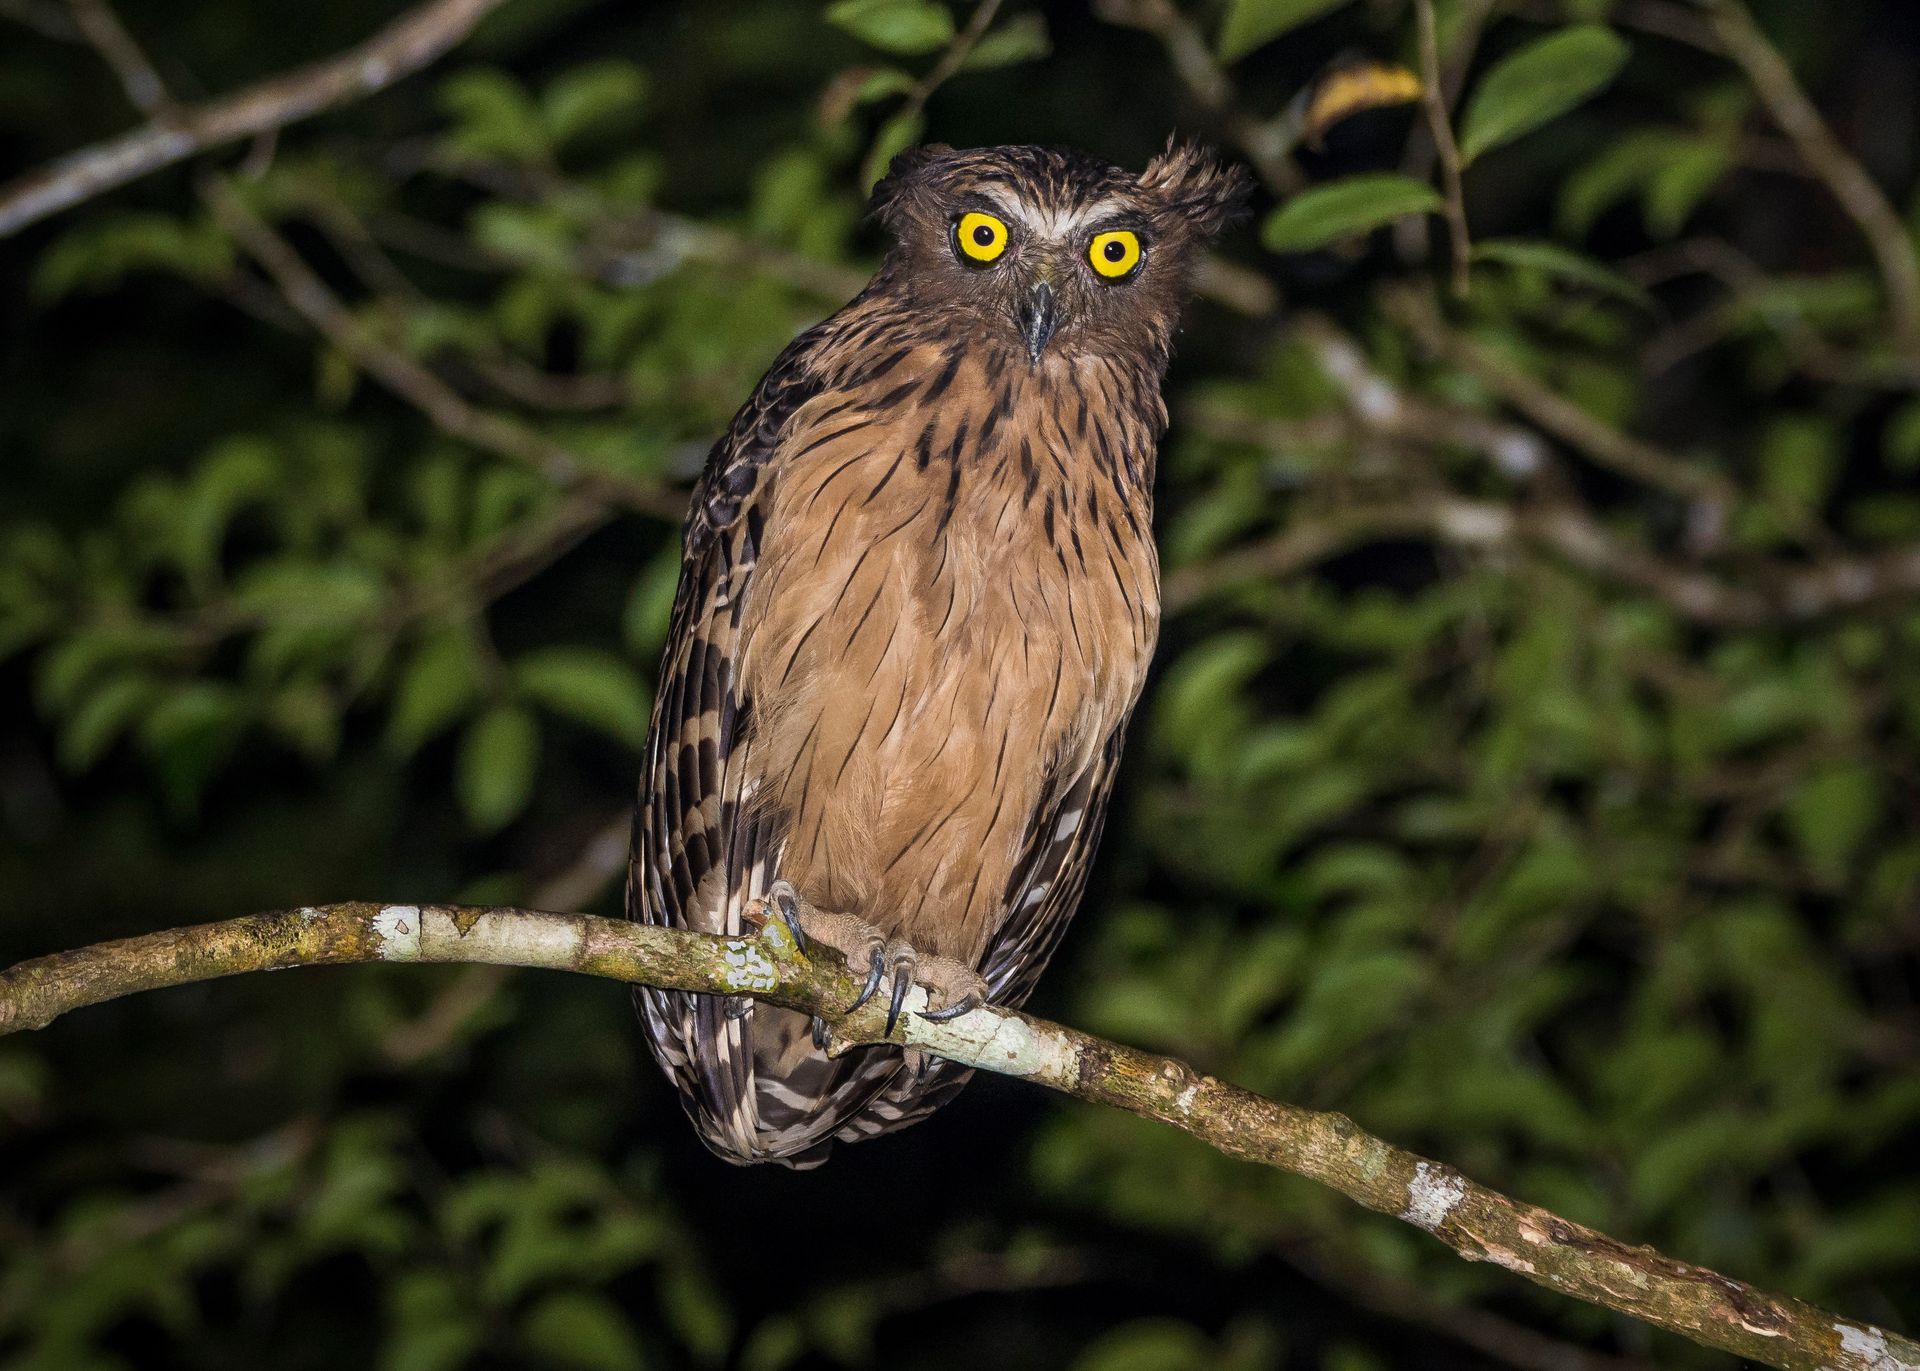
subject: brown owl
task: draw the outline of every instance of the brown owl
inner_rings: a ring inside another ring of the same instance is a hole
[[[711,933],[739,933],[746,914],[775,909],[797,932],[840,948],[897,1013],[911,983],[927,987],[932,1017],[1026,999],[1079,901],[1159,622],[1158,570],[1150,523],[1156,445],[1167,419],[1160,388],[1194,256],[1246,197],[1245,175],[1190,147],[1171,147],[1138,175],[1072,151],[1026,145],[962,151],[934,145],[901,154],[873,198],[894,245],[867,289],[779,356],[714,450],[691,501],[681,578],[646,753],[627,895],[631,918]],[[640,999],[651,1042],[707,1146],[731,1162],[817,1166],[832,1147],[912,1124],[955,1094],[969,1073],[919,1052],[872,1046],[830,1058],[806,1016],[753,1002],[647,989]]]

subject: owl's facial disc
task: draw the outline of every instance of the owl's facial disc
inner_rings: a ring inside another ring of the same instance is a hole
[[[1036,280],[1015,309],[1016,322],[1027,349],[1031,364],[1037,364],[1058,323],[1056,297],[1050,284],[1044,280]]]

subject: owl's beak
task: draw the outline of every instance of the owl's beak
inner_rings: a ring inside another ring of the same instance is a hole
[[[1016,312],[1017,321],[1028,351],[1031,363],[1037,364],[1042,352],[1054,332],[1057,321],[1055,297],[1051,287],[1045,280],[1036,282]]]

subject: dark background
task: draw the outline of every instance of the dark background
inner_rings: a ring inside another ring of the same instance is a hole
[[[1292,253],[1263,249],[1262,226],[1296,189],[1382,169],[1433,179],[1431,145],[1413,106],[1373,108],[1299,138],[1304,90],[1359,62],[1418,65],[1413,10],[1389,0],[1334,5],[1228,63],[1234,107],[1197,99],[1155,33],[1112,21],[1154,6],[1007,3],[988,34],[1006,65],[962,69],[900,120],[946,43],[897,40],[801,3],[631,5],[512,0],[436,67],[253,147],[226,147],[0,240],[0,963],[138,931],[332,899],[510,901],[616,912],[626,809],[678,551],[670,520],[563,494],[518,458],[447,434],[288,306],[284,288],[208,209],[213,176],[338,295],[364,339],[572,453],[613,492],[677,492],[778,347],[857,288],[881,246],[859,217],[872,153],[909,140],[1066,142],[1137,168],[1177,129],[1234,152],[1250,126],[1295,142],[1202,283],[1171,377],[1159,505],[1170,612],[1091,893],[1033,1008],[1361,1125],[1611,1234],[1894,1328],[1920,1323],[1920,574],[1920,368],[1862,232],[1692,5],[1550,0],[1437,6],[1461,119],[1501,59],[1572,22],[1610,22],[1632,55],[1606,89],[1467,169],[1474,238],[1554,242],[1575,263],[1481,259],[1455,299],[1438,216]],[[617,986],[530,972],[362,967],[195,986],[109,1004],[0,1044],[0,1363],[9,1367],[904,1366],[1633,1368],[1727,1360],[1458,1260],[1428,1238],[1294,1179],[1227,1161],[1167,1129],[988,1078],[927,1124],[804,1173],[724,1167],[695,1144]],[[1757,19],[1914,237],[1920,10],[1863,1],[1756,5]],[[391,4],[127,3],[119,13],[180,101],[204,99],[344,49],[399,13]],[[61,3],[0,2],[0,178],[38,166],[142,119]],[[1299,6],[1250,2],[1183,12],[1202,39]],[[857,68],[907,73],[861,104]]]

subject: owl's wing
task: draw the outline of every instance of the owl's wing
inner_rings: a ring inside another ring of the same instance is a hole
[[[1101,834],[1124,739],[1126,721],[1123,717],[1092,762],[1054,786],[1030,818],[1020,855],[1005,894],[1008,915],[986,950],[980,970],[987,981],[991,1003],[1018,1007],[1030,995],[1081,900]],[[850,1142],[913,1124],[943,1106],[967,1083],[973,1071],[950,1062],[917,1054],[915,1067],[903,1070],[836,1136]]]
[[[754,701],[740,692],[740,654],[753,626],[742,621],[765,537],[773,487],[785,459],[807,449],[809,421],[799,411],[831,386],[813,363],[818,330],[803,335],[777,360],[712,454],[693,497],[685,534],[682,568],[643,769],[628,890],[629,917],[645,922],[724,934],[740,933],[744,908],[774,881],[787,834],[783,814],[751,794]],[[766,1006],[747,1006],[730,1018],[725,998],[645,988],[637,994],[650,1038],[702,1139],[718,1154],[734,1161],[775,1160],[802,1168],[824,1161],[831,1136],[904,1072],[901,1053],[879,1048],[830,1060],[811,1045],[805,1016]]]
[[[1124,741],[1126,718],[1122,718],[1106,739],[1096,757],[1076,775],[1064,777],[1034,814],[1006,891],[1007,916],[988,947],[981,968],[994,1003],[1018,1006],[1028,997],[1054,951],[1083,894],[1103,825]]]
[[[775,461],[798,410],[822,388],[809,360],[812,334],[798,338],[777,360],[714,449],[692,497],[684,536],[683,563],[643,766],[627,892],[628,916],[642,922],[727,934],[740,932],[742,910],[769,882],[781,839],[774,819],[741,802],[750,707],[737,691],[743,608],[759,556]],[[751,1054],[741,1022],[726,1018],[724,999],[648,989],[637,995],[652,1041],[702,1132],[722,1151],[738,1151],[752,1140]]]

